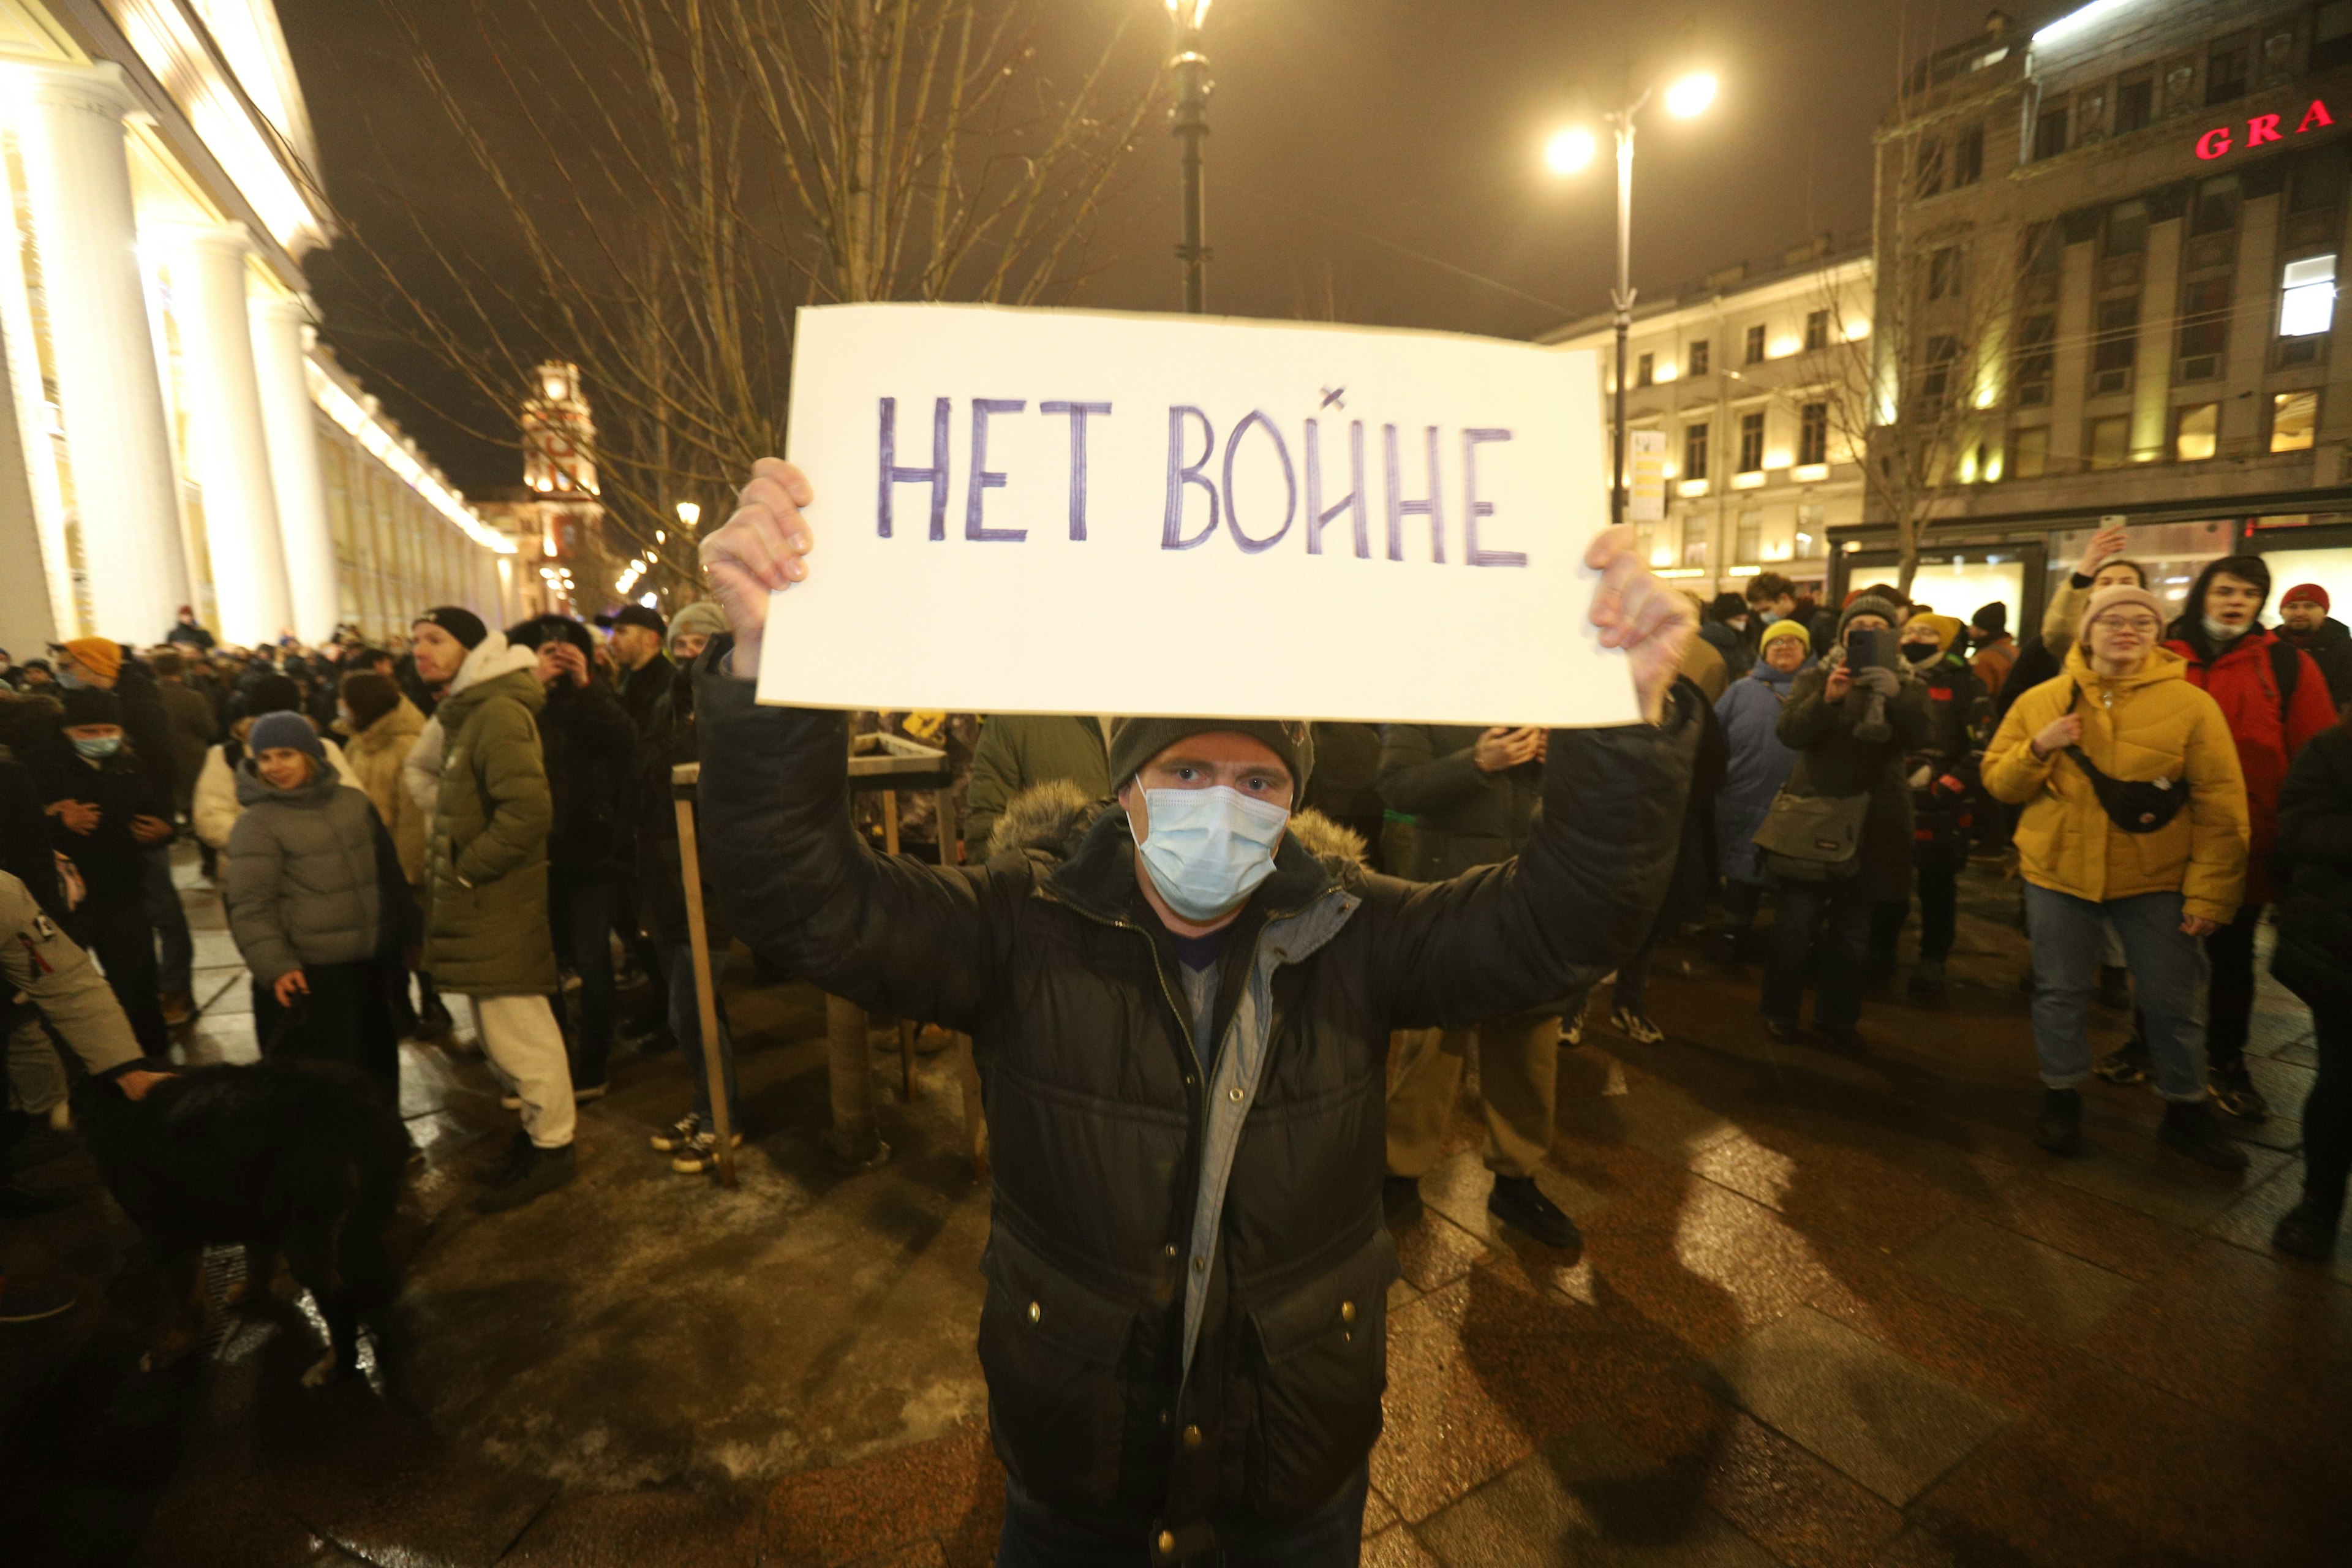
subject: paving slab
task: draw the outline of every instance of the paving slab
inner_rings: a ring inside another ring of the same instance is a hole
[[[2138,1288],[2136,1282],[2037,1241],[1972,1216],[1958,1217],[1905,1251],[1903,1260],[1908,1268],[1955,1294],[2032,1325],[2062,1341],[2078,1343]]]
[[[1921,1368],[1917,1363],[1806,1307],[1717,1354],[1711,1362],[1744,1408],[1896,1506],[1906,1504],[2009,1419],[2008,1412]]]

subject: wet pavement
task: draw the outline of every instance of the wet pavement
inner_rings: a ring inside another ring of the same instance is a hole
[[[1754,1016],[1754,979],[1670,949],[1651,988],[1664,1042],[1643,1047],[1611,1033],[1596,1003],[1583,1047],[1562,1051],[1557,1138],[1543,1184],[1586,1233],[1575,1258],[1531,1246],[1488,1221],[1474,1116],[1456,1114],[1450,1160],[1423,1183],[1429,1212],[1397,1236],[1406,1272],[1391,1297],[1387,1432],[1372,1458],[1365,1562],[1381,1567],[1585,1563],[1925,1567],[2013,1564],[2334,1568],[2352,1559],[2352,1246],[2324,1269],[2271,1255],[2267,1229],[2295,1196],[2298,1110],[2314,1060],[2304,1010],[2266,984],[2255,1024],[2256,1077],[2280,1113],[2245,1136],[2253,1168],[2222,1177],[2162,1150],[2148,1093],[2093,1084],[2083,1158],[2052,1160],[2025,1138],[2036,1102],[2012,886],[1972,871],[1947,1001],[1873,1000],[1863,1053],[1768,1042]],[[129,1231],[68,1139],[36,1145],[27,1182],[79,1194],[71,1208],[0,1231],[0,1267],[79,1286],[84,1304],[63,1321],[0,1331],[0,1557],[12,1563],[689,1564],[936,1568],[992,1561],[1001,1502],[972,1342],[987,1200],[965,1154],[952,1053],[924,1058],[914,1100],[901,1100],[891,1042],[875,1036],[888,1163],[845,1175],[827,1162],[823,1006],[810,989],[733,986],[750,1135],[740,1191],[671,1173],[645,1139],[686,1108],[678,1058],[622,1058],[610,1098],[583,1110],[580,1181],[519,1213],[479,1218],[460,1201],[510,1122],[478,1058],[407,1046],[404,1110],[430,1158],[397,1232],[407,1285],[373,1333],[372,1373],[313,1393],[298,1385],[320,1337],[287,1292],[165,1373],[133,1370],[157,1304]],[[192,1058],[250,1058],[245,983],[205,891],[190,879],[206,1011],[185,1042]],[[216,1294],[243,1270],[227,1250],[209,1268]]]

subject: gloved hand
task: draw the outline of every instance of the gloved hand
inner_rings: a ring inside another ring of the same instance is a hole
[[[1857,688],[1874,696],[1883,699],[1892,699],[1900,689],[1900,679],[1895,671],[1888,668],[1873,667],[1854,670],[1852,679]]]

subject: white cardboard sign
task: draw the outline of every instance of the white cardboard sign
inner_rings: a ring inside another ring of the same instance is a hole
[[[882,304],[803,308],[798,316],[787,454],[814,487],[810,579],[772,598],[758,689],[761,701],[830,708],[1583,725],[1631,722],[1639,716],[1626,658],[1599,646],[1587,615],[1597,575],[1581,565],[1585,546],[1607,521],[1595,356],[1471,337],[1255,321],[1006,308]]]

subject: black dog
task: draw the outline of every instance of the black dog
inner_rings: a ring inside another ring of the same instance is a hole
[[[364,1074],[339,1063],[282,1058],[247,1066],[213,1066],[179,1072],[132,1103],[108,1082],[86,1079],[71,1096],[75,1120],[111,1194],[156,1252],[168,1286],[165,1330],[142,1366],[167,1365],[200,1342],[211,1315],[200,1268],[206,1244],[241,1243],[247,1247],[247,1277],[238,1300],[267,1295],[281,1252],[296,1279],[312,1294],[330,1332],[328,1353],[303,1378],[311,1387],[355,1366],[358,1318],[391,1300],[398,1287],[383,1238],[395,1209],[407,1152],[404,1127]]]

